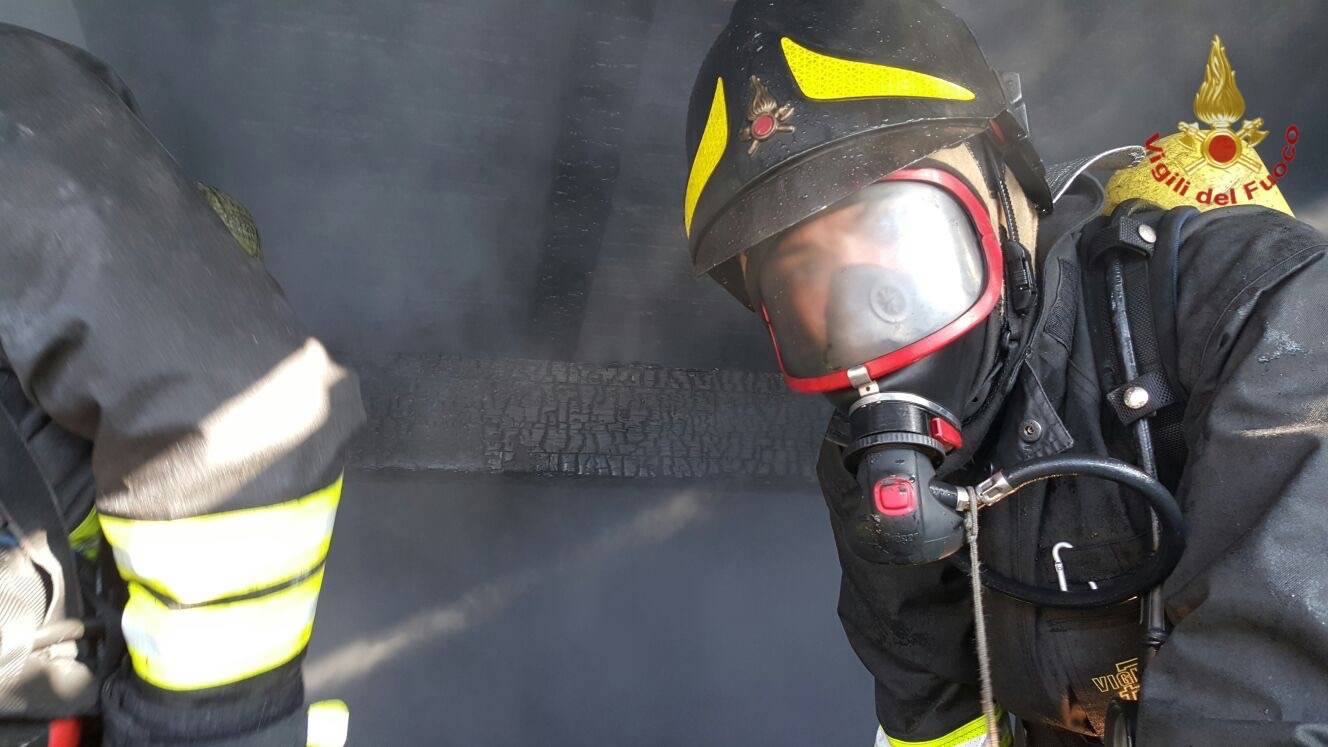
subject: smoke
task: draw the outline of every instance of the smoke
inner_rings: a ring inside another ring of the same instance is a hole
[[[662,543],[705,517],[705,507],[695,492],[687,491],[639,512],[627,522],[602,533],[585,544],[567,549],[551,561],[529,566],[504,575],[469,591],[444,606],[417,612],[389,629],[362,636],[327,654],[315,657],[305,666],[305,677],[311,689],[333,693],[339,686],[370,674],[380,666],[409,653],[415,648],[461,634],[504,610],[521,597],[546,583],[553,577],[574,572],[635,548]]]
[[[461,351],[499,354],[516,352],[525,339],[526,311],[550,196],[555,144],[565,126],[562,100],[575,77],[565,40],[582,20],[562,3],[495,0],[490,2],[392,3],[152,2],[76,0],[92,50],[106,58],[134,87],[148,123],[193,176],[220,186],[249,206],[263,232],[269,268],[318,335],[334,349],[373,352]]]
[[[0,0],[0,22],[26,27],[47,35],[78,46],[85,45],[83,31],[72,3],[67,0]]]
[[[237,2],[154,3],[143,0],[74,0],[91,50],[107,59],[134,87],[151,126],[194,176],[218,185],[249,205],[263,232],[271,269],[308,323],[335,350],[618,362],[647,361],[673,367],[773,370],[772,356],[755,319],[710,281],[692,279],[681,226],[684,115],[696,70],[732,5],[714,0],[520,0],[289,4],[244,0]],[[1051,163],[1142,140],[1194,118],[1193,106],[1213,33],[1221,34],[1252,117],[1262,117],[1272,134],[1261,150],[1270,163],[1285,126],[1299,122],[1306,136],[1282,188],[1292,207],[1307,214],[1327,196],[1316,175],[1328,171],[1328,147],[1310,125],[1328,119],[1317,81],[1328,79],[1327,19],[1318,0],[1210,1],[942,0],[969,23],[995,66],[1022,74],[1036,142]]]
[[[1299,218],[1312,225],[1322,232],[1328,233],[1328,196],[1325,196],[1298,213]]]

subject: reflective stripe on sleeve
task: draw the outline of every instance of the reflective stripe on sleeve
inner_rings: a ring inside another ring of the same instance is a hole
[[[195,605],[257,592],[310,572],[322,563],[327,554],[343,481],[340,477],[334,484],[304,497],[276,505],[166,521],[142,521],[102,515],[100,521],[122,576],[128,581],[137,582],[183,605]]]
[[[311,633],[323,571],[319,570],[296,584],[249,599],[190,607],[170,606],[138,583],[129,583],[129,598],[123,614],[123,633],[136,674],[145,681],[160,688],[177,691],[203,689],[240,681],[270,670],[292,659],[305,648]]]
[[[909,741],[892,737],[886,734],[883,729],[878,729],[875,747],[987,747],[985,719],[980,716],[947,734],[936,739],[924,741]],[[1010,747],[1013,737],[1006,728],[1001,729],[1001,747]]]

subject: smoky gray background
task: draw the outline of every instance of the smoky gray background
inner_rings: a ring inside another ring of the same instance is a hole
[[[680,367],[772,370],[773,359],[757,321],[712,284],[690,279],[681,224],[684,113],[696,68],[732,4],[717,0],[502,0],[165,3],[142,0],[74,0],[78,25],[54,2],[26,12],[58,34],[75,34],[131,83],[150,127],[193,175],[223,188],[250,206],[262,230],[268,265],[312,329],[338,350],[375,354],[399,352],[590,361],[645,361]],[[1271,165],[1284,126],[1299,123],[1305,140],[1282,188],[1295,210],[1314,220],[1328,213],[1321,177],[1328,155],[1324,134],[1328,23],[1319,0],[1122,2],[952,0],[948,5],[969,22],[996,67],[1021,72],[1037,142],[1050,162],[1174,131],[1178,120],[1193,120],[1192,104],[1214,32],[1226,41],[1251,116],[1263,116],[1271,133],[1263,150]],[[5,0],[0,11],[34,5]]]

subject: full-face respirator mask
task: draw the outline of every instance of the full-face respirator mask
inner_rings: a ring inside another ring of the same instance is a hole
[[[847,410],[853,439],[845,452],[846,466],[857,475],[865,497],[863,513],[848,525],[864,535],[852,539],[860,555],[879,562],[916,565],[945,558],[963,546],[962,516],[930,491],[936,465],[962,444],[960,414],[982,362],[985,327],[1000,298],[1003,279],[1001,249],[984,204],[961,178],[938,168],[902,169],[807,222],[749,251],[745,268],[748,292],[766,320],[786,381],[794,391],[826,394]]]
[[[745,290],[767,324],[785,380],[795,392],[824,394],[848,417],[849,437],[843,452],[844,465],[861,487],[857,502],[839,506],[848,545],[860,558],[880,564],[919,565],[951,558],[965,543],[964,513],[993,504],[1034,481],[1064,474],[1090,475],[1121,482],[1142,493],[1158,514],[1163,541],[1150,561],[1112,587],[1059,595],[987,572],[989,585],[1019,598],[1057,606],[1095,606],[1123,601],[1162,581],[1183,549],[1180,514],[1171,495],[1153,478],[1122,462],[1098,457],[1052,457],[1021,465],[972,487],[954,485],[937,478],[937,468],[964,443],[963,413],[980,381],[990,373],[992,328],[1009,312],[1010,294],[1027,292],[1032,284],[1031,261],[1020,243],[998,235],[985,202],[965,179],[945,168],[925,166],[901,169],[824,211],[750,249],[743,257]]]

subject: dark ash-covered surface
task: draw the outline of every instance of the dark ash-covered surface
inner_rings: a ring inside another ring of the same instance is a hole
[[[758,372],[673,369],[647,365],[605,365],[523,359],[468,359],[451,356],[397,354],[352,365],[361,373],[366,407],[377,415],[356,443],[351,463],[369,469],[523,473],[564,476],[602,476],[648,478],[757,479],[811,483],[814,452],[830,406],[821,400],[789,394],[778,375]]]

